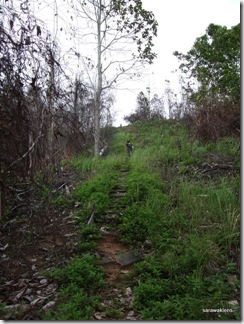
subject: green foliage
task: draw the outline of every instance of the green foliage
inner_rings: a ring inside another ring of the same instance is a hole
[[[51,186],[48,185],[49,181],[47,180],[45,175],[40,171],[41,172],[36,172],[35,177],[34,175],[34,180],[38,187],[41,195],[42,197],[46,198],[50,197],[51,191]]]
[[[84,252],[93,251],[97,248],[97,245],[96,240],[101,237],[101,235],[98,228],[96,226],[90,225],[83,225],[83,226],[80,231],[80,240],[78,244],[79,250],[81,250],[84,254]]]
[[[226,313],[221,310],[224,309],[229,309],[227,303],[217,303],[214,308],[215,312],[211,312],[212,306],[206,299],[197,299],[188,294],[184,296],[180,296],[176,295],[172,296],[167,300],[163,302],[157,300],[149,307],[142,310],[142,315],[144,320],[196,320],[232,320],[237,319],[235,313]],[[203,312],[209,310],[210,312]]]
[[[69,265],[64,268],[58,268],[53,270],[50,274],[56,280],[63,285],[67,283],[76,285],[85,289],[90,292],[94,292],[98,289],[102,287],[104,283],[102,272],[97,267],[97,259],[93,256],[88,254],[84,254],[80,257],[76,257],[71,260]]]
[[[128,33],[130,32],[134,35],[133,39],[137,45],[138,54],[140,55],[135,55],[151,64],[157,55],[152,50],[153,48],[153,37],[157,35],[157,28],[158,24],[154,17],[154,14],[150,11],[145,10],[142,6],[142,0],[135,0],[128,2],[124,0],[113,1],[114,6],[114,10],[117,15],[118,13],[120,17],[117,21],[117,26],[118,30]]]
[[[137,107],[134,113],[124,117],[124,120],[127,121],[131,123],[133,123],[137,121],[145,121],[150,119],[150,104],[148,99],[143,92],[140,92],[137,96]]]
[[[70,163],[72,167],[83,173],[90,172],[93,170],[95,163],[95,159],[94,159],[90,157],[84,156],[79,156],[81,157],[76,157],[72,159]]]
[[[240,176],[234,172],[231,175],[227,172],[220,173],[212,180],[206,177],[204,165],[218,165],[223,158],[229,161],[239,161],[238,139],[230,137],[205,144],[197,140],[189,142],[187,130],[177,122],[163,121],[151,123],[137,123],[117,131],[113,140],[112,155],[94,163],[90,180],[77,187],[72,197],[81,203],[82,211],[76,213],[85,221],[93,208],[97,211],[96,220],[99,221],[99,213],[104,213],[111,205],[110,191],[121,186],[118,169],[126,169],[123,180],[127,192],[120,199],[121,204],[127,206],[123,211],[118,223],[108,224],[119,230],[121,241],[134,247],[145,249],[148,254],[143,261],[136,263],[130,278],[135,294],[134,306],[144,320],[236,320],[240,317],[238,309],[232,312],[208,312],[207,309],[233,309],[229,302],[235,298],[240,285],[238,278],[239,268],[238,253],[240,245]],[[52,314],[52,319],[89,319],[98,301],[96,294],[102,285],[103,278],[98,271],[98,265],[92,261],[94,257],[83,254],[79,259],[71,262],[69,266],[54,273],[54,277],[62,286],[60,293],[61,303]],[[96,249],[96,239],[100,236],[97,226],[82,225],[78,247],[84,253]],[[123,319],[123,313],[117,304],[106,309],[106,317]],[[129,138],[136,148],[130,159],[127,158],[124,146]],[[236,275],[237,279],[232,284],[229,277]]]
[[[171,125],[160,127],[153,126],[153,131],[148,125],[140,123],[130,127],[141,136],[136,144],[137,148],[130,160],[131,171],[128,175],[126,184],[127,192],[123,201],[128,205],[120,228],[124,242],[134,245],[144,245],[146,241],[150,243],[153,255],[135,265],[135,306],[142,316],[143,320],[227,320],[239,318],[239,312],[204,312],[203,310],[215,308],[224,309],[233,308],[227,302],[233,298],[233,290],[228,279],[228,273],[238,273],[237,264],[229,262],[230,251],[236,251],[240,245],[240,200],[238,199],[240,182],[239,176],[218,176],[218,181],[207,180],[200,177],[196,178],[195,171],[209,158],[218,159],[221,155],[228,160],[238,159],[238,141],[234,138],[225,138],[213,143],[204,144],[199,141],[188,142],[185,130],[179,125]],[[163,168],[167,172],[160,179],[160,172]]]
[[[91,252],[96,250],[97,246],[97,243],[93,241],[89,242],[91,241],[85,242],[85,241],[83,242],[79,242],[78,245],[79,251],[83,252],[83,253],[87,252]]]
[[[232,308],[227,303],[228,297],[232,289],[228,283],[226,275],[222,274],[216,274],[213,276],[200,277],[198,272],[194,272],[186,276],[186,269],[183,269],[175,278],[167,277],[167,262],[152,257],[150,257],[142,263],[136,265],[136,273],[140,284],[135,287],[135,304],[136,309],[140,310],[144,321],[145,320],[206,320],[213,317],[202,310],[207,309],[218,308]],[[220,313],[214,319],[236,319],[236,313],[226,314]]]
[[[229,208],[229,206],[234,206],[238,207],[235,192],[233,192],[231,188],[224,178],[218,187],[213,183],[209,183],[205,184],[201,183],[186,182],[182,182],[179,186],[179,205],[188,215],[196,220],[206,222],[206,220],[214,222],[221,221],[223,216],[223,212],[226,212]],[[196,209],[196,205],[198,208]]]
[[[51,203],[58,206],[66,207],[70,205],[71,203],[71,201],[70,201],[66,198],[59,196],[57,197],[52,199]]]
[[[220,138],[216,143],[216,151],[226,156],[235,156],[239,157],[240,156],[239,143],[238,144],[236,138],[230,137],[223,137],[225,138]]]
[[[126,185],[127,192],[126,193],[125,198],[128,204],[135,203],[145,204],[146,201],[148,197],[153,195],[153,191],[157,190],[161,190],[163,186],[155,174],[143,173],[139,172],[141,171],[137,171],[132,173],[129,175]]]
[[[99,175],[95,176],[89,181],[78,186],[74,192],[74,197],[82,202],[84,202],[88,200],[92,194],[97,193],[105,193],[103,194],[109,193],[113,186],[115,182],[114,181],[114,175],[110,173],[109,175]]]
[[[101,159],[98,164],[97,167],[97,169],[101,172],[105,173],[105,176],[108,172],[109,169],[109,173],[114,173],[114,177],[117,173],[118,169],[120,169],[121,165],[122,164],[124,163],[123,156],[122,156],[118,154],[111,154],[114,152],[110,152],[112,153],[105,158],[107,159]],[[122,148],[121,146],[120,151],[122,151],[123,152],[125,145],[123,145],[124,147]]]
[[[98,238],[102,235],[99,233],[99,229],[97,227],[89,225],[84,225],[80,231],[81,236],[81,240],[88,241],[99,239]]]
[[[63,288],[60,292],[60,297],[67,301],[57,306],[57,307],[54,311],[50,311],[44,316],[44,320],[57,320],[61,321],[80,320],[91,320],[94,310],[97,305],[99,301],[99,297],[90,296],[81,288],[76,285],[72,284],[67,287]]]
[[[118,319],[123,319],[124,314],[123,313],[121,309],[116,308],[113,306],[111,307],[106,307],[105,314],[106,312],[106,317],[109,318],[116,319],[120,320]]]
[[[69,265],[64,268],[55,268],[49,275],[59,283],[61,287],[59,291],[60,303],[55,310],[49,312],[44,318],[48,320],[90,320],[96,306],[98,305],[99,299],[96,295],[99,290],[105,283],[102,270],[98,267],[97,258],[89,254],[83,254],[82,256],[73,258],[70,262]]]
[[[127,208],[124,215],[122,224],[120,226],[120,231],[122,235],[122,241],[126,243],[139,244],[145,241],[148,235],[148,223],[151,222],[153,215],[151,210],[144,208],[143,209],[139,206],[135,204],[135,205],[132,206]]]
[[[238,248],[240,244],[240,212],[235,210],[227,210],[225,214],[225,218],[223,219],[223,223],[221,228],[222,232],[220,236],[220,243],[224,245],[227,251],[229,257],[231,255],[231,251],[234,250],[238,250]]]
[[[116,183],[115,178],[116,180],[116,174],[111,172],[106,175],[99,175],[95,176],[89,181],[78,186],[73,192],[73,196],[77,201],[81,202],[83,208],[83,212],[88,218],[91,214],[94,210],[97,214],[104,212],[109,206],[110,199],[109,194],[113,187]]]
[[[5,316],[7,312],[5,307],[7,306],[6,303],[1,302],[0,305],[0,317],[3,318],[4,318],[4,314]]]
[[[212,99],[217,99],[221,98],[225,100],[227,97],[231,101],[238,103],[240,102],[240,24],[228,29],[224,26],[210,24],[207,29],[205,35],[197,38],[191,50],[185,55],[176,51],[174,55],[178,57],[182,62],[180,67],[183,72],[195,77],[200,83],[199,91],[194,94],[194,100],[198,102],[210,94]]]
[[[204,234],[206,235],[202,237],[197,234],[190,234],[185,236],[185,238],[181,240],[181,244],[179,248],[178,259],[177,261],[180,271],[183,271],[185,273],[191,273],[193,268],[197,270],[199,274],[203,274],[208,272],[209,264],[217,268],[221,261],[220,257],[221,253],[221,249],[219,248],[218,244],[213,241],[210,235]]]
[[[154,224],[158,224],[155,220],[161,217],[162,211],[166,209],[169,204],[169,199],[163,192],[163,186],[157,174],[158,173],[140,172],[141,165],[132,166],[135,171],[130,173],[127,180],[126,185],[127,192],[121,201],[128,206],[125,211],[120,228],[123,239],[124,242],[131,243],[135,245],[142,243],[148,238],[155,235],[154,231],[155,229]]]

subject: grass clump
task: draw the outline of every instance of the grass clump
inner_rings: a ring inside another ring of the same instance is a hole
[[[81,228],[80,233],[80,240],[78,244],[78,247],[80,251],[85,252],[90,252],[94,251],[97,247],[97,242],[96,244],[97,239],[101,237],[101,235],[98,228],[94,226],[90,225],[85,225]]]
[[[115,178],[116,180],[116,173],[110,173],[106,175],[99,174],[94,176],[91,180],[84,183],[78,186],[77,187],[72,194],[75,200],[81,203],[83,213],[82,218],[84,218],[84,214],[87,218],[90,217],[92,212],[94,212],[97,214],[103,213],[108,208],[110,203],[110,199],[109,195],[112,189],[116,183]]]
[[[149,209],[143,209],[139,206],[138,205],[134,205],[132,206],[127,208],[124,215],[122,224],[120,225],[121,241],[125,243],[129,243],[135,245],[141,244],[143,241],[144,243],[148,236],[148,223],[152,218],[152,211]]]
[[[81,156],[77,157],[74,157],[70,162],[71,167],[72,167],[80,172],[84,174],[90,173],[95,167],[96,160],[91,157],[87,156]]]
[[[49,275],[58,282],[61,288],[58,293],[59,299],[59,303],[55,309],[56,310],[49,311],[47,315],[46,314],[44,320],[90,320],[95,308],[99,305],[100,300],[97,294],[99,290],[105,283],[103,271],[98,267],[97,258],[89,254],[83,254],[82,256],[73,258],[70,262],[69,265],[64,268],[58,268],[53,270]]]
[[[216,319],[221,320],[234,319],[238,319],[238,313],[236,313],[234,308],[227,304],[228,298],[233,288],[228,282],[226,274],[221,273],[210,276],[201,277],[198,271],[193,271],[187,275],[186,269],[182,269],[177,275],[172,277],[172,269],[167,260],[163,258],[150,257],[142,263],[136,265],[137,280],[141,283],[135,287],[135,308],[140,311],[143,319],[148,320],[203,320]],[[208,313],[203,311],[206,309],[212,309],[214,304],[215,309],[221,309],[226,308],[230,309],[230,313]],[[177,267],[177,257],[172,265]]]
[[[240,179],[238,173],[238,139],[232,138],[221,139],[214,143],[208,143],[204,144],[197,140],[189,142],[187,131],[182,126],[175,123],[167,124],[161,126],[155,125],[151,129],[149,125],[132,125],[133,132],[138,135],[138,141],[135,145],[136,149],[129,161],[131,170],[126,183],[127,193],[124,198],[127,206],[120,229],[124,240],[133,246],[138,245],[144,247],[146,241],[151,243],[150,256],[146,257],[145,261],[135,265],[135,309],[140,312],[143,320],[237,320],[240,316],[238,306],[228,303],[236,297],[239,286],[240,220],[240,204],[239,193]],[[229,312],[214,311],[210,312],[203,310],[212,309],[229,309]],[[230,275],[236,275],[234,285],[230,281]],[[224,170],[234,170],[230,174]]]
[[[135,311],[140,313],[142,320],[238,320],[240,315],[236,301],[238,297],[240,286],[239,278],[240,274],[240,177],[238,171],[238,161],[239,157],[238,142],[235,138],[224,138],[212,143],[202,143],[198,140],[189,139],[188,130],[178,122],[172,121],[139,122],[125,128],[118,129],[113,139],[113,146],[108,157],[92,161],[90,180],[77,187],[72,194],[74,199],[80,202],[83,221],[94,211],[98,222],[100,217],[111,205],[110,191],[119,188],[119,169],[125,168],[126,172],[122,182],[127,192],[120,199],[120,203],[125,206],[118,225],[121,241],[132,246],[146,251],[145,260],[134,265],[134,273],[130,278],[135,297],[134,303]],[[66,276],[59,269],[55,278],[60,282],[66,282],[60,295],[63,300],[58,318],[71,317],[89,318],[93,308],[97,301],[96,292],[100,290],[100,285],[93,287],[91,281],[98,281],[102,286],[102,277],[92,265],[91,259],[84,255],[89,271],[80,272],[78,265],[73,273],[68,266]],[[80,247],[82,252],[93,251],[99,234],[94,227],[82,226]],[[135,147],[130,158],[126,155],[125,144],[129,138]],[[107,317],[123,318],[123,313],[117,313],[117,309],[107,308]],[[206,311],[210,309],[229,309],[228,312]],[[77,308],[84,302],[84,314]],[[66,303],[65,296],[70,296],[71,303]],[[81,292],[78,297],[77,286]],[[75,280],[69,279],[77,275]],[[90,281],[91,288],[87,289]],[[81,277],[87,278],[84,282]]]
[[[65,207],[71,206],[72,203],[73,202],[68,199],[66,198],[68,197],[57,196],[59,197],[56,197],[51,200],[51,204],[56,206]]]

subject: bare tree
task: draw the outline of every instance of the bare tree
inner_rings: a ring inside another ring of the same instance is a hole
[[[18,185],[18,182],[24,182],[28,183],[27,179],[33,176],[42,165],[48,165],[47,161],[43,162],[48,156],[47,152],[49,147],[48,124],[55,116],[49,112],[58,106],[59,89],[57,90],[60,86],[57,77],[54,79],[55,75],[60,74],[61,69],[56,57],[57,57],[58,50],[51,40],[50,35],[41,21],[36,19],[31,12],[28,1],[17,1],[19,2],[8,0],[1,6],[0,41],[0,127],[1,153],[0,158],[1,176],[0,183],[3,188],[3,194],[8,191],[8,196],[11,196],[9,183],[12,189]]]
[[[156,94],[155,93],[150,103],[151,107],[151,118],[163,118],[165,117],[165,113],[164,104],[163,98],[161,98]]]
[[[120,82],[127,78],[132,78],[140,76],[140,72],[139,67],[146,63],[151,63],[156,56],[152,49],[153,45],[152,40],[157,33],[157,23],[152,12],[149,12],[142,8],[142,3],[140,0],[126,1],[102,0],[78,0],[75,4],[71,2],[74,13],[79,21],[79,27],[81,30],[81,36],[80,41],[86,44],[85,47],[87,54],[84,56],[80,56],[89,81],[90,87],[94,95],[94,111],[93,115],[94,121],[94,152],[95,156],[99,155],[101,116],[101,109],[102,105],[101,100],[103,92],[109,89],[116,88]]]
[[[170,81],[166,80],[165,79],[166,84],[165,93],[165,98],[168,108],[169,115],[169,119],[173,119],[174,117],[175,107],[176,109],[177,104],[176,95],[172,89],[170,83]]]

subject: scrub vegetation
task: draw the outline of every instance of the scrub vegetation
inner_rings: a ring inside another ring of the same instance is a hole
[[[141,0],[125,1],[77,1],[77,6],[62,7],[62,13],[55,7],[54,21],[59,30],[52,35],[45,24],[35,17],[30,1],[5,1],[1,9],[0,48],[2,68],[0,78],[0,135],[1,139],[0,176],[0,319],[9,320],[240,320],[240,23],[230,28],[213,24],[208,25],[205,34],[197,38],[188,53],[173,52],[180,62],[179,71],[180,93],[175,95],[168,79],[162,98],[147,87],[147,96],[141,91],[138,95],[135,111],[123,118],[130,126],[114,128],[112,109],[115,98],[113,92],[122,80],[142,78],[142,66],[153,63],[156,55],[153,50],[158,24],[152,12],[143,9]],[[79,43],[84,41],[86,48],[80,52],[72,48],[64,55],[57,36],[60,32]],[[57,19],[67,12],[64,31]],[[68,57],[77,57],[80,73]],[[130,140],[134,148],[128,155],[125,145]],[[77,22],[83,22],[88,28],[84,35],[83,25]],[[111,53],[119,54],[113,62]]]
[[[118,167],[127,167],[129,171],[126,177],[126,192],[121,201],[126,207],[123,216],[116,225],[121,242],[142,250],[145,254],[144,260],[135,264],[126,284],[131,286],[135,295],[134,308],[144,320],[240,320],[239,306],[240,272],[240,199],[239,150],[238,139],[231,137],[222,138],[214,142],[204,143],[190,138],[189,130],[179,122],[165,121],[136,123],[130,126],[116,129],[110,154],[106,157],[89,163],[91,176],[87,182],[76,187],[72,195],[73,199],[80,202],[82,207],[80,214],[80,244],[82,252],[62,270],[53,270],[52,276],[63,283],[60,290],[61,305],[46,317],[50,319],[90,319],[94,311],[99,308],[99,287],[105,284],[94,254],[96,250],[95,240],[100,236],[96,226],[85,225],[89,215],[94,210],[96,223],[102,222],[100,217],[110,205],[109,192],[117,186],[119,181]],[[135,148],[130,158],[127,157],[124,146],[127,138],[130,138]],[[83,172],[83,161],[88,162],[82,158],[72,163]],[[119,307],[114,313],[122,314]],[[83,296],[87,302],[83,304]]]

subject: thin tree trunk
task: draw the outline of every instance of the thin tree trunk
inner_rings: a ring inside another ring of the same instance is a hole
[[[98,12],[97,25],[97,58],[98,56],[97,63],[97,84],[95,96],[94,118],[94,142],[95,140],[94,147],[94,155],[97,156],[99,155],[100,143],[100,124],[101,104],[102,82],[102,72],[101,57],[102,53],[101,48],[102,43],[101,36],[101,11],[102,5],[101,0],[99,0]]]
[[[51,65],[50,78],[49,93],[48,112],[48,123],[47,121],[48,127],[48,137],[47,141],[48,141],[47,145],[48,159],[53,163],[54,163],[53,159],[54,145],[54,130],[53,111],[53,105],[54,85],[54,63],[53,61]]]
[[[100,97],[98,93],[96,93],[95,105],[94,110],[94,155],[97,156],[99,155],[99,151],[100,137],[100,100],[99,96]]]
[[[74,96],[74,111],[75,119],[74,123],[75,122],[74,126],[75,128],[75,132],[78,132],[79,119],[78,112],[78,94],[79,86],[79,82],[77,78],[77,76],[75,81]]]

